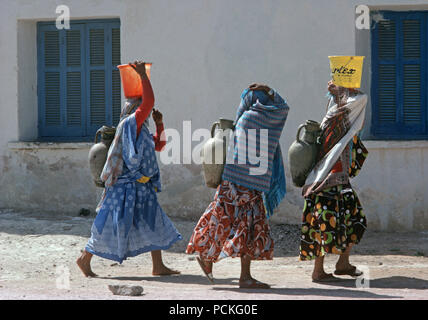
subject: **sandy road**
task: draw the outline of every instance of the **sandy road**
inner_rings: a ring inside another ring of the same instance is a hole
[[[215,284],[211,285],[203,275],[194,257],[183,253],[195,221],[173,220],[185,239],[163,254],[166,264],[181,271],[181,276],[152,277],[150,253],[129,259],[120,265],[111,261],[95,257],[93,261],[93,270],[98,274],[99,278],[84,278],[75,264],[76,259],[88,238],[93,217],[80,217],[0,210],[0,299],[164,299],[185,300],[216,299],[220,300],[239,299],[263,300],[270,299],[428,299],[428,232],[410,233],[384,233],[368,231],[350,261],[366,272],[365,280],[343,277],[343,281],[327,284],[315,284],[311,282],[312,262],[298,262],[297,255],[299,226],[283,225],[273,225],[272,230],[276,241],[274,261],[257,261],[252,264],[253,276],[272,285],[270,290],[240,290],[237,285],[240,267],[239,259],[227,259],[214,265]],[[144,295],[137,297],[115,296],[106,288],[110,284],[135,285],[144,286]],[[326,263],[328,271],[333,271],[336,256],[327,256]]]

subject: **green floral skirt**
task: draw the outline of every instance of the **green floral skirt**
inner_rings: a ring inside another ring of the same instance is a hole
[[[323,190],[323,191],[305,198],[302,226],[301,231],[300,260],[310,260],[328,253],[340,254],[344,252],[349,244],[355,244],[359,243],[367,226],[365,216],[360,202],[354,190],[349,186],[344,186],[340,185]]]

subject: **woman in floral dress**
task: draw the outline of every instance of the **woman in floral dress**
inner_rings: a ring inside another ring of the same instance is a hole
[[[356,267],[350,264],[349,257],[352,246],[359,243],[367,226],[366,218],[359,199],[355,191],[350,184],[350,179],[358,174],[368,154],[366,149],[357,134],[362,128],[367,96],[356,90],[342,88],[335,85],[330,81],[328,85],[328,89],[336,104],[330,107],[321,125],[323,142],[317,164],[308,178],[302,191],[305,200],[301,232],[300,255],[300,260],[315,260],[314,269],[312,276],[313,282],[324,282],[338,280],[333,274],[329,274],[324,271],[324,258],[326,254],[331,253],[340,255],[334,274],[339,275],[348,275],[356,277],[362,274]]]

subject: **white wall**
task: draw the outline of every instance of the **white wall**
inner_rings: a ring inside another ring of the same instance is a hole
[[[427,229],[428,213],[427,181],[428,165],[428,141],[401,142],[395,141],[384,142],[372,141],[366,141],[365,145],[369,148],[369,156],[360,173],[355,179],[354,184],[361,200],[369,221],[370,225],[383,230],[398,231],[416,229]]]
[[[18,60],[17,64],[18,68],[17,72],[18,78],[18,93],[17,98],[18,102],[17,107],[19,141],[30,141],[36,139],[38,134],[37,129],[38,114],[37,101],[37,48],[36,44],[37,40],[36,21],[28,20],[19,20],[17,23],[17,45],[18,49],[17,56]]]
[[[191,120],[193,129],[210,126],[219,117],[234,118],[241,91],[252,82],[265,82],[278,90],[290,104],[290,113],[281,138],[281,146],[285,156],[299,125],[307,119],[320,120],[325,112],[325,89],[329,74],[328,55],[350,55],[359,51],[355,34],[355,7],[360,1],[278,0],[222,0],[210,1],[206,0],[84,1],[44,1],[36,4],[32,1],[0,1],[3,10],[0,14],[0,105],[0,173],[0,207],[25,207],[28,203],[15,195],[17,190],[28,198],[34,196],[34,188],[20,180],[39,179],[38,188],[47,188],[44,196],[38,192],[39,208],[75,211],[83,206],[96,205],[97,191],[92,186],[86,164],[88,145],[80,144],[73,150],[57,148],[50,152],[47,146],[7,144],[12,141],[29,140],[36,136],[37,103],[35,21],[56,19],[55,9],[58,4],[67,4],[74,19],[119,17],[121,21],[121,50],[123,63],[139,58],[153,62],[152,81],[156,97],[156,104],[163,113],[166,126],[181,130],[183,120]],[[428,228],[428,220],[423,214],[428,191],[419,188],[421,181],[427,181],[426,170],[419,171],[417,176],[401,157],[403,143],[393,151],[372,143],[366,166],[355,182],[372,228],[393,229],[417,229]],[[168,214],[198,218],[211,199],[213,191],[204,187],[199,165],[161,166],[165,191],[159,195]],[[302,200],[299,190],[291,186],[291,180],[288,175],[288,195],[274,221],[300,223]],[[401,176],[413,176],[418,182],[407,186],[407,191],[398,198],[391,198],[399,187],[381,186],[382,198],[378,199],[371,191],[372,180],[380,182],[398,167]],[[364,4],[373,5],[417,4],[419,1],[368,1]],[[425,168],[423,157],[409,155],[418,168]],[[417,142],[411,150],[424,153],[428,150],[426,144]],[[24,155],[31,154],[35,166],[28,166]],[[48,171],[53,164],[57,164],[64,170]],[[366,63],[364,79],[369,79],[369,69]],[[381,163],[381,154],[389,160]],[[403,212],[404,203],[411,207]],[[21,185],[19,189],[12,187],[14,183]],[[64,176],[69,183],[64,185]],[[419,198],[412,197],[421,194]]]

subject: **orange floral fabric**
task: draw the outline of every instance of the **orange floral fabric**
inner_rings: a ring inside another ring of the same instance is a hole
[[[246,188],[224,180],[217,190],[214,199],[210,204],[198,222],[191,237],[187,248],[186,253],[190,254],[198,252],[204,260],[216,262],[226,257],[240,257],[247,253],[253,260],[271,260],[273,257],[274,242],[270,233],[270,228],[267,221],[261,192],[254,190],[250,190]]]

